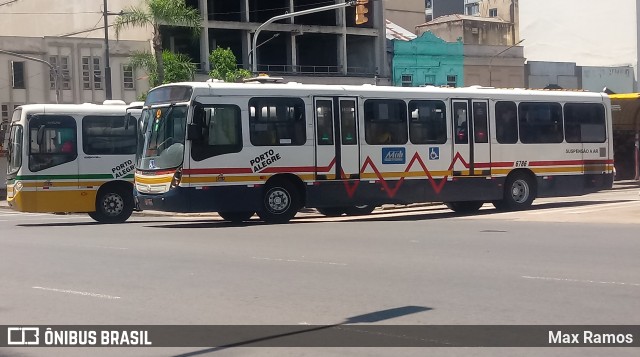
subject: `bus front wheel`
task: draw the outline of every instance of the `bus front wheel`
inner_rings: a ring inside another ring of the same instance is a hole
[[[127,191],[119,187],[110,187],[99,190],[96,202],[96,211],[88,213],[91,218],[100,223],[121,223],[126,221],[131,215],[133,211],[134,205],[133,197],[131,191]]]
[[[529,175],[522,173],[515,173],[507,178],[504,188],[504,195],[502,200],[493,202],[495,207],[500,210],[523,210],[529,208],[536,196],[536,191],[533,178]]]
[[[268,223],[285,223],[291,220],[298,212],[300,204],[299,194],[293,184],[286,180],[279,180],[268,184],[265,186],[262,203],[262,208],[257,213],[262,220]]]
[[[253,216],[254,212],[218,212],[218,214],[222,219],[235,223],[239,223],[244,221],[248,221]]]

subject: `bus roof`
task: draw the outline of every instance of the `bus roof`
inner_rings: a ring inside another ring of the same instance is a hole
[[[475,97],[510,96],[528,98],[532,96],[560,98],[589,98],[595,101],[602,101],[608,98],[606,94],[593,92],[579,91],[567,91],[513,88],[509,89],[476,86],[468,87],[437,87],[433,86],[421,87],[405,87],[365,85],[335,85],[303,84],[294,82],[284,83],[237,83],[215,82],[183,82],[169,84],[157,87],[152,90],[174,86],[191,87],[194,91],[193,96],[210,94],[220,95],[219,90],[224,90],[227,95],[246,95],[249,90],[253,96],[259,93],[287,95],[300,95],[301,91],[310,95],[357,95],[364,92],[369,95],[382,94],[396,95],[405,94],[417,95],[424,94],[447,97]]]

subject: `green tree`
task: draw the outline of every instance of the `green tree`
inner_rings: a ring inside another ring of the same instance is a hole
[[[215,50],[210,53],[209,59],[212,68],[208,75],[212,78],[224,80],[226,82],[235,82],[241,79],[247,78],[251,76],[251,72],[245,69],[238,68],[237,65],[236,58],[232,51],[228,48],[217,47]]]
[[[148,52],[136,52],[132,55],[130,63],[134,68],[143,68],[148,74],[150,87],[154,87],[162,84],[187,81],[193,80],[196,70],[196,66],[187,55],[176,53],[166,50],[162,52],[162,61],[164,68],[164,79],[160,81],[157,62],[152,54]]]
[[[200,34],[201,17],[197,9],[187,7],[184,0],[145,0],[145,7],[129,7],[124,9],[122,14],[115,19],[113,26],[117,37],[119,37],[120,32],[126,28],[131,27],[140,27],[144,28],[148,26],[152,28],[152,43],[157,71],[157,82],[164,83],[164,72],[162,40],[160,30],[160,25],[179,26],[183,26],[192,30],[194,37]]]

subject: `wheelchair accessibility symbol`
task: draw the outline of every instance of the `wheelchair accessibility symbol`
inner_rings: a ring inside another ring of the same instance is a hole
[[[429,160],[439,160],[439,148],[437,147],[433,147],[429,148]]]

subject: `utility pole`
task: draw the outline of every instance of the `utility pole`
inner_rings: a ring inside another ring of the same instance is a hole
[[[56,97],[56,103],[59,103],[60,99],[60,74],[57,67],[54,66],[50,63],[46,61],[41,59],[23,55],[18,53],[12,52],[10,51],[0,50],[0,53],[2,53],[29,60],[46,64],[54,74],[54,82]]]
[[[257,42],[260,31],[266,26],[276,21],[280,20],[308,14],[326,11],[331,10],[344,8],[355,5],[357,1],[345,1],[347,2],[312,9],[299,11],[276,16],[268,20],[259,26],[255,31],[252,42],[252,71],[257,75],[257,46]]]
[[[108,31],[109,30],[108,23],[108,19],[107,0],[103,0],[103,10],[104,28],[105,50],[105,85],[106,99],[111,101],[112,97],[112,87],[111,76],[110,59],[110,55]]]

